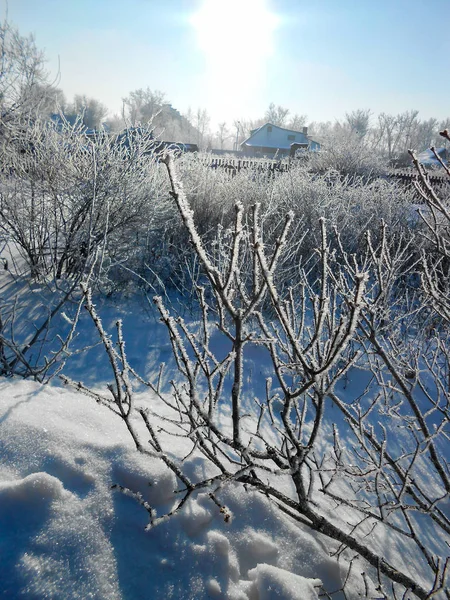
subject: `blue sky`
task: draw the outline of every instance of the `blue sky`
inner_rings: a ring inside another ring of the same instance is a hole
[[[288,107],[292,113],[306,114],[309,121],[333,120],[354,109],[369,108],[376,114],[382,111],[396,113],[411,109],[418,109],[422,118],[450,116],[450,0],[243,0],[8,0],[9,19],[24,33],[34,33],[39,47],[45,50],[50,72],[55,73],[60,63],[60,85],[69,99],[76,93],[83,93],[101,100],[113,113],[121,110],[121,99],[133,90],[146,86],[163,91],[173,106],[184,112],[188,109],[207,108],[214,123],[262,116],[270,101]],[[0,0],[1,11],[5,14],[6,0]]]

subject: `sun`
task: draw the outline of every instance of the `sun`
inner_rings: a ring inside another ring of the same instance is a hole
[[[231,115],[242,115],[251,110],[251,104],[260,94],[261,86],[265,84],[267,62],[269,58],[275,56],[274,33],[278,26],[278,17],[268,9],[267,0],[204,0],[200,10],[191,17],[191,26],[195,29],[198,45],[204,56],[204,68],[203,72],[205,99],[215,110],[220,119],[227,119]]]
[[[205,0],[199,11],[192,16],[191,22],[196,31],[199,45],[206,52],[213,52],[217,55],[221,53],[226,54],[229,58],[248,53],[256,53],[260,56],[268,56],[272,50],[272,37],[277,25],[277,17],[269,11],[265,0]]]

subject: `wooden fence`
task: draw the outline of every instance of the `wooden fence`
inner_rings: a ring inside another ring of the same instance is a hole
[[[285,173],[289,171],[292,165],[297,163],[290,161],[258,160],[246,159],[236,159],[228,157],[221,158],[215,157],[202,161],[213,169],[222,169],[232,176],[235,176],[243,170],[249,169],[261,173],[266,173],[270,175]],[[407,169],[401,170],[397,169],[387,171],[385,176],[390,179],[399,180],[406,184],[412,184],[418,180],[418,173],[413,169]],[[434,185],[450,184],[450,180],[445,174],[441,174],[431,171],[427,171],[430,183]]]
[[[392,170],[387,173],[389,178],[394,179],[400,180],[404,183],[408,184],[412,184],[420,179],[417,172],[414,168],[409,170]],[[439,185],[443,184],[450,183],[449,177],[443,174],[440,174],[433,171],[426,171],[430,182],[433,185]]]
[[[225,158],[212,158],[204,162],[214,169],[222,169],[229,173],[230,175],[235,176],[243,170],[251,169],[260,173],[274,174],[287,172],[291,165],[287,162],[265,160],[235,159],[227,157]]]

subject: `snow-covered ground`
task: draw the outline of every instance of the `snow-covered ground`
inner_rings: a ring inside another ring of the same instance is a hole
[[[181,486],[160,459],[139,455],[123,422],[107,408],[53,380],[49,386],[14,378],[0,380],[0,598],[12,598],[68,600],[76,599],[121,600],[155,599],[310,600],[341,588],[347,573],[347,565],[333,557],[338,545],[300,525],[278,511],[265,497],[232,482],[220,489],[220,499],[232,516],[227,520],[205,491],[192,496],[183,510],[148,531],[148,512],[135,501],[111,486],[119,485],[140,492],[158,514],[167,514],[179,497],[174,491]],[[133,366],[145,376],[157,373],[160,363],[165,361],[167,380],[175,371],[165,327],[135,298],[120,302],[98,301],[105,327],[111,332],[116,316],[123,318],[128,357]],[[99,347],[72,356],[65,370],[67,375],[104,391],[110,376],[104,351]],[[249,384],[260,385],[263,393],[267,366],[258,352],[249,355],[246,365]],[[363,597],[364,583],[360,575],[368,566],[360,559],[354,559],[353,573],[359,575],[346,584],[346,595],[335,593],[333,599]],[[397,549],[392,539],[381,537],[376,541],[397,564],[416,562],[414,557]],[[208,469],[200,455],[193,454],[184,461],[183,469],[194,480],[200,479]],[[93,342],[94,331],[86,313],[82,315],[75,350]],[[181,459],[193,448],[185,438],[171,438],[170,454]],[[136,403],[167,410],[150,391],[138,391]],[[370,581],[371,598],[378,598]]]
[[[144,531],[149,516],[134,500],[110,488],[114,483],[142,490],[155,509],[165,511],[174,499],[175,479],[159,460],[150,461],[137,453],[123,425],[117,417],[85,396],[57,386],[42,386],[33,382],[4,380],[0,384],[1,409],[0,414],[0,596],[7,598],[114,599],[215,598],[246,599],[316,599],[321,580],[335,589],[339,586],[339,567],[327,554],[327,548],[308,531],[304,531],[281,515],[260,495],[229,485],[221,498],[233,515],[228,523],[206,494],[199,494],[184,511],[149,531]],[[191,469],[202,469],[194,460]],[[184,452],[181,444],[174,452]]]
[[[221,498],[233,516],[228,522],[205,492],[190,500],[186,509],[147,532],[148,514],[135,500],[111,487],[116,484],[141,491],[157,512],[166,513],[175,501],[177,484],[173,475],[158,459],[150,460],[138,453],[122,421],[106,408],[55,381],[46,386],[19,379],[2,379],[0,383],[0,597],[66,600],[91,598],[109,600],[227,598],[231,600],[304,599],[317,598],[322,581],[332,590],[340,587],[340,569],[323,542],[282,515],[262,496],[232,484],[224,488]],[[156,370],[161,361],[170,362],[170,347],[164,327],[145,312],[141,303],[132,301],[125,309],[111,303],[101,307],[105,326],[109,327],[118,313],[123,318],[129,359],[142,372],[148,374]],[[104,353],[99,347],[76,355],[68,362],[66,372],[72,377],[103,388],[109,377]],[[80,324],[76,348],[92,342],[93,330],[85,314]],[[186,454],[186,441],[175,442],[171,451],[180,458]],[[185,466],[193,472],[204,468],[197,456]],[[137,397],[144,403],[150,401],[148,392]]]

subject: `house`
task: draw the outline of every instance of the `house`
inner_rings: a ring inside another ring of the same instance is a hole
[[[299,148],[303,147],[305,150],[316,151],[320,150],[320,144],[309,137],[307,131],[308,127],[304,127],[302,132],[287,129],[268,123],[267,123],[252,131],[251,134],[247,139],[241,143],[241,150],[247,156],[264,157],[275,157],[288,156],[290,152],[292,144],[296,144]]]

